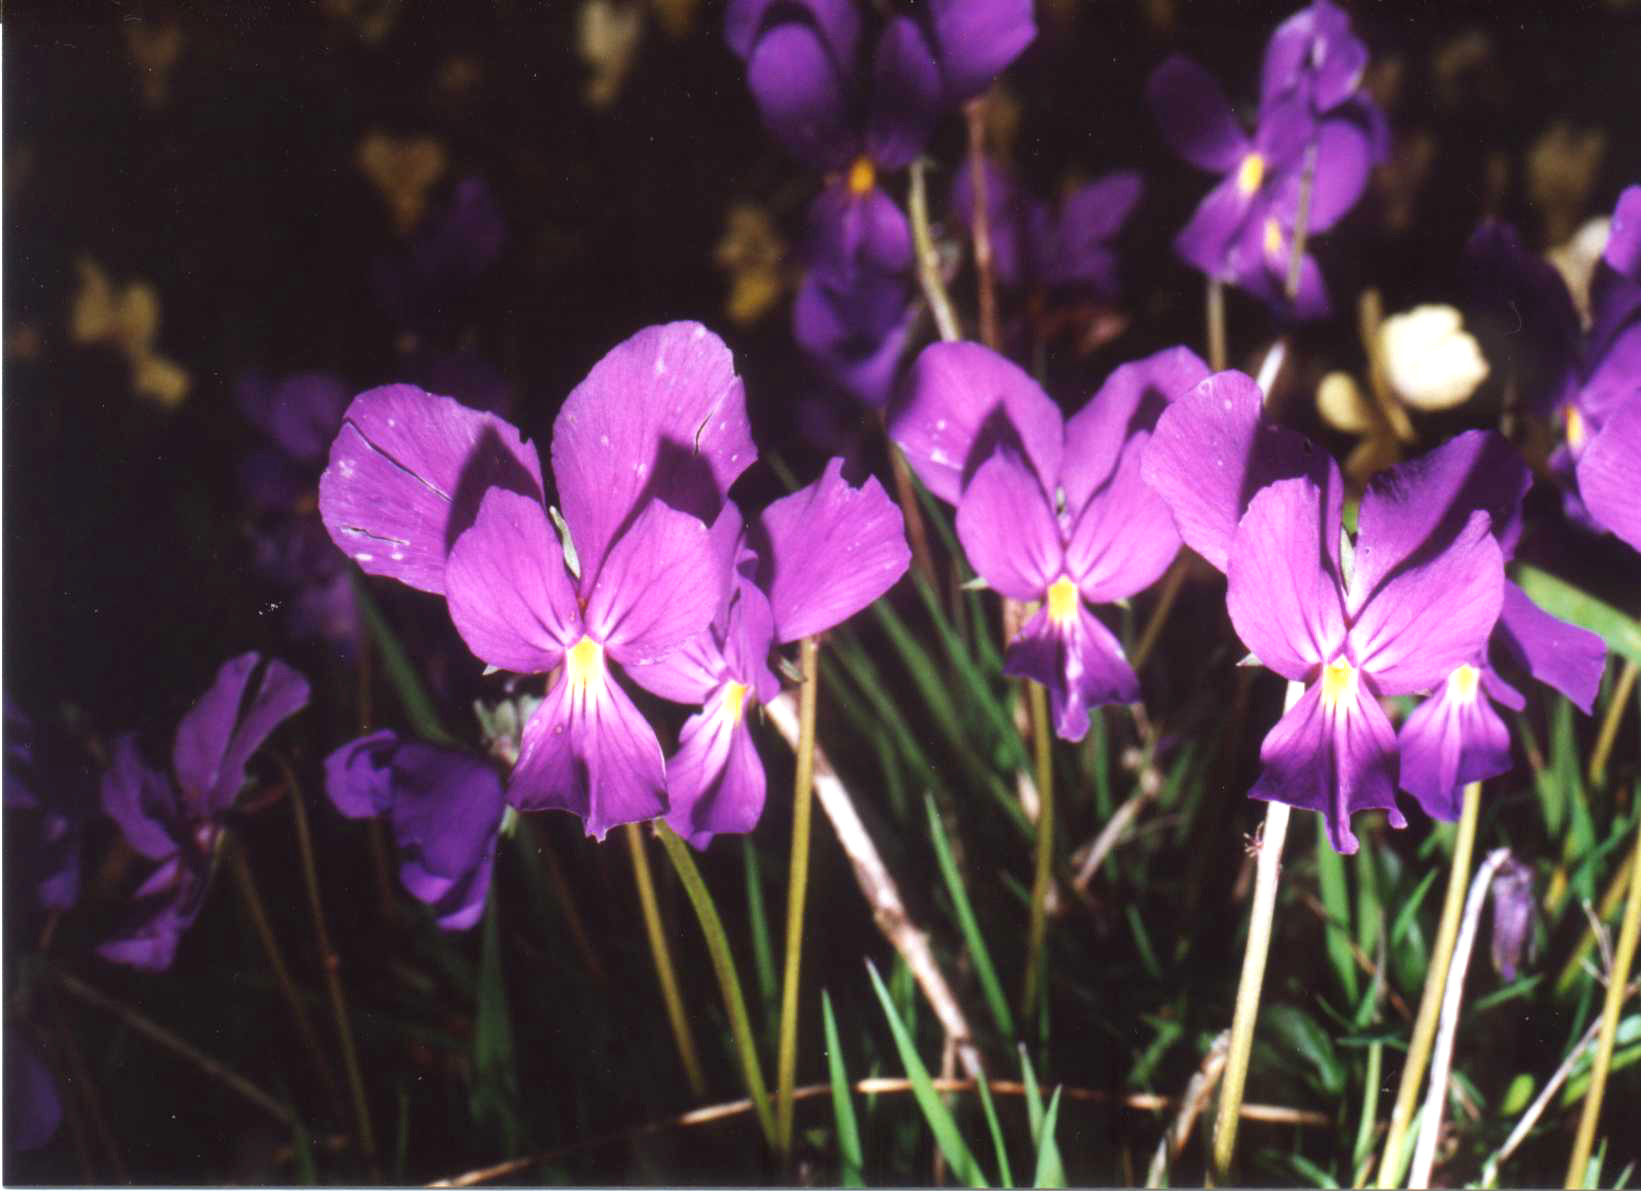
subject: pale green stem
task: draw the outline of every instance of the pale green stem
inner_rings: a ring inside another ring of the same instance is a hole
[[[744,1080],[766,1142],[774,1144],[774,1124],[765,1083],[761,1071],[744,998],[726,933],[713,901],[685,842],[664,823],[657,821],[655,830],[676,870],[700,923],[729,1018],[733,1038],[741,1061]]]
[[[1209,366],[1211,371],[1219,372],[1227,368],[1227,351],[1224,294],[1224,284],[1217,278],[1210,276],[1207,281],[1207,327]]]
[[[1627,903],[1608,980],[1601,1028],[1588,1086],[1565,1181],[1567,1187],[1586,1187],[1590,1153],[1599,1120],[1606,1082],[1611,1065],[1620,1014],[1641,930],[1641,825],[1638,825]]]
[[[948,294],[940,275],[939,255],[934,245],[928,213],[926,174],[927,163],[920,158],[911,164],[908,203],[919,282],[942,341],[953,342],[962,339],[961,331]]]
[[[1023,1018],[1031,1020],[1035,1015],[1038,998],[1038,980],[1046,931],[1046,904],[1052,880],[1054,816],[1052,748],[1052,728],[1044,687],[1028,680],[1027,691],[1034,746],[1037,788],[1039,796],[1034,878],[1032,887],[1029,918],[1027,957],[1021,1012]]]
[[[1629,885],[1631,871],[1635,861],[1634,854],[1627,854],[1602,898],[1596,913],[1597,919],[1603,923],[1611,918],[1623,900]],[[1577,945],[1558,978],[1555,989],[1558,996],[1563,995],[1570,991],[1583,969],[1583,961],[1597,941],[1593,924],[1586,928]]]
[[[1297,212],[1286,279],[1285,290],[1288,301],[1292,303],[1297,300],[1308,231],[1308,225],[1318,150],[1314,139],[1307,147],[1302,169]]]
[[[1460,925],[1478,821],[1481,783],[1469,783],[1465,788],[1442,915],[1426,972],[1425,983],[1390,1121],[1376,1185],[1381,1188],[1399,1187],[1409,1156],[1406,1138],[1439,1022],[1448,971]]]
[[[1605,785],[1606,765],[1616,738],[1623,710],[1636,683],[1638,675],[1638,665],[1634,659],[1626,659],[1614,689],[1601,725],[1588,767],[1588,781],[1593,788]]]
[[[797,1045],[797,1027],[803,927],[809,863],[818,685],[818,641],[813,637],[804,637],[800,644],[799,738],[796,753],[793,830],[788,882],[788,906],[777,1066],[776,1152],[784,1161],[790,1156],[792,1143]]]
[[[706,1098],[707,1086],[683,1003],[662,923],[651,870],[640,829],[637,824],[628,823],[623,828],[633,868],[635,881],[651,952],[667,1015],[677,1049],[693,1094],[697,1100]]]

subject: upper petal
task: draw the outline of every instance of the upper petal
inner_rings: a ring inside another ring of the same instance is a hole
[[[844,69],[816,28],[798,20],[776,24],[755,42],[747,62],[747,80],[757,102],[767,130],[795,156],[815,168],[827,169],[843,167],[858,150],[858,142],[849,122]]]
[[[438,397],[408,385],[391,385],[361,393],[349,407],[319,485],[319,509],[332,539],[369,574],[385,575],[424,591],[443,593],[445,557],[458,536],[472,521],[484,492],[495,486],[542,500],[541,468],[534,446],[524,443],[515,427],[493,415],[470,410],[447,397]]]
[[[1067,510],[1077,517],[1066,550],[1065,566],[1086,599],[1095,604],[1123,599],[1150,586],[1165,571],[1179,550],[1180,540],[1166,502],[1141,479],[1141,461],[1150,436],[1141,431],[1130,438],[1114,476],[1084,504],[1079,515],[1068,497]]]
[[[215,814],[230,806],[245,781],[246,762],[280,723],[307,705],[310,691],[306,679],[283,662],[270,658],[264,666],[261,656],[253,652],[229,660],[219,670],[212,686],[180,721],[173,747],[173,766],[184,796],[199,814]]]
[[[713,549],[708,529],[698,518],[652,501],[614,544],[589,587],[585,570],[582,589],[586,594],[585,621],[589,632],[608,647],[613,657],[627,665],[642,665],[662,657],[708,626],[723,604],[729,559]]]
[[[891,20],[879,38],[873,72],[873,92],[866,133],[867,150],[875,163],[889,170],[907,166],[924,148],[940,110],[942,98],[942,78],[933,51],[916,21],[902,15]]]
[[[167,778],[152,769],[143,761],[134,735],[117,737],[111,747],[111,765],[102,778],[100,796],[103,810],[118,826],[131,848],[151,860],[159,860],[177,853],[178,843],[173,834],[179,817],[176,792]]]
[[[569,396],[554,422],[551,456],[561,504],[585,576],[598,574],[606,551],[651,497],[710,524],[717,515],[730,485],[756,458],[741,385],[728,347],[700,323],[680,322],[648,327],[607,352]]]
[[[324,764],[326,794],[334,806],[347,818],[370,818],[383,813],[391,806],[393,790],[391,761],[402,740],[395,731],[384,729],[349,742],[328,755]]]
[[[1059,524],[1049,498],[1036,474],[1011,449],[1002,446],[981,466],[963,494],[957,510],[956,531],[971,567],[1004,597],[1021,601],[1039,600],[1062,572],[1065,562]]]
[[[1239,637],[1264,665],[1291,680],[1309,680],[1318,665],[1332,660],[1345,635],[1341,587],[1325,544],[1329,536],[1336,540],[1340,529],[1337,511],[1328,510],[1326,493],[1306,476],[1274,482],[1255,495],[1239,525],[1229,556],[1227,607]]]
[[[1496,633],[1499,640],[1533,678],[1558,690],[1588,715],[1598,692],[1606,660],[1606,645],[1599,635],[1561,620],[1540,609],[1517,584],[1506,579]]]
[[[473,525],[456,541],[447,569],[447,598],[452,621],[473,654],[490,665],[521,674],[544,673],[560,664],[563,650],[579,637],[581,621],[575,591],[565,567],[562,547],[538,501],[499,488],[486,495]]]
[[[811,21],[839,63],[848,63],[854,60],[858,41],[860,17],[854,0],[730,0],[726,17],[726,39],[734,51],[744,59],[751,53],[756,40],[765,30],[765,19]]]
[[[1150,428],[1167,404],[1186,394],[1208,376],[1207,367],[1193,351],[1180,345],[1117,367],[1080,411],[1067,421],[1060,479],[1068,510],[1080,510],[1097,488],[1106,482],[1128,442],[1131,428]]]
[[[1036,37],[1032,0],[932,0],[936,44],[946,82],[946,103],[952,106],[981,93]]]
[[[888,424],[891,437],[901,446],[914,470],[933,494],[953,505],[958,503],[965,483],[1001,443],[1022,451],[1044,484],[1056,484],[1061,461],[1063,426],[1059,409],[1038,384],[1014,363],[976,342],[933,343],[921,352],[890,409]]]
[[[833,458],[817,481],[771,504],[757,520],[754,538],[759,557],[759,583],[768,594],[776,641],[787,642],[829,629],[874,602],[900,579],[911,561],[901,512],[873,476],[856,488],[843,477],[843,459]]]
[[[1252,147],[1216,78],[1193,60],[1176,53],[1155,69],[1147,82],[1146,93],[1165,140],[1183,158],[1202,169],[1224,174],[1236,168]]]
[[[1601,431],[1589,442],[1577,464],[1579,492],[1593,517],[1637,551],[1641,551],[1641,392],[1637,392],[1611,417]]]

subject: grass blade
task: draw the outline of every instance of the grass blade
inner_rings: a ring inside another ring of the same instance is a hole
[[[457,743],[441,723],[434,704],[396,633],[392,629],[369,590],[366,581],[356,568],[350,568],[349,575],[355,602],[368,632],[380,655],[384,671],[414,731],[428,742],[449,746]]]
[[[938,863],[954,905],[956,917],[972,959],[986,1001],[1000,1032],[1011,1040],[1014,1036],[1014,1022],[952,854],[938,810],[932,796],[926,796],[926,809]]]
[[[843,1187],[863,1187],[863,1160],[859,1132],[833,1010],[828,993],[823,989],[823,1010],[826,1050],[837,1134],[840,1166],[839,1181]]]
[[[1354,1003],[1359,996],[1357,973],[1350,941],[1350,920],[1349,895],[1343,857],[1336,852],[1328,842],[1326,820],[1317,815],[1318,844],[1317,851],[1319,885],[1322,902],[1329,920],[1325,928],[1325,941],[1328,957],[1347,1000]]]
[[[1054,1135],[1061,1098],[1062,1088],[1056,1088],[1047,1111],[1044,1115],[1037,1143],[1037,1159],[1033,1186],[1039,1188],[1062,1188],[1067,1185],[1065,1173]]]
[[[1006,1187],[1014,1187],[1014,1180],[1001,1128],[989,1088],[989,1081],[983,1077],[975,1081],[979,1097],[993,1143],[997,1159],[1001,1182]]]

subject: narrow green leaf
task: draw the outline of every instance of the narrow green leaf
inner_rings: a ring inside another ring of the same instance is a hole
[[[1357,944],[1364,955],[1375,955],[1384,925],[1384,909],[1380,891],[1380,881],[1377,860],[1378,849],[1363,849],[1353,858],[1357,877],[1357,905],[1356,924]]]
[[[1324,1188],[1337,1188],[1341,1185],[1331,1174],[1299,1152],[1285,1153],[1285,1159],[1300,1176],[1310,1181],[1312,1185]]]
[[[1311,1016],[1297,1006],[1287,1005],[1270,1005],[1265,1008],[1261,1016],[1260,1029],[1265,1045],[1285,1056],[1297,1055],[1309,1065],[1313,1081],[1326,1096],[1335,1097],[1344,1092],[1347,1072],[1339,1060],[1330,1036]]]
[[[309,1133],[298,1121],[292,1125],[292,1150],[297,1172],[296,1184],[303,1186],[318,1186],[319,1179]]]
[[[1002,1185],[1009,1188],[1014,1187],[1014,1180],[1000,1124],[990,1092],[988,1079],[981,1077],[976,1082],[979,1097],[993,1143]]]
[[[776,1025],[778,992],[757,850],[750,835],[744,835],[741,840],[745,870],[749,925],[752,941],[755,975],[764,1016],[766,1034],[772,1034]]]
[[[827,1059],[838,1141],[840,1167],[839,1180],[843,1187],[864,1187],[862,1149],[848,1079],[829,994],[823,989],[823,1012]]]
[[[1516,564],[1516,581],[1533,602],[1552,615],[1595,632],[1603,638],[1612,651],[1641,664],[1641,623],[1600,600],[1554,576],[1525,564]]]
[[[933,797],[929,794],[926,798],[927,814],[938,863],[954,906],[955,914],[971,957],[986,1001],[999,1030],[1006,1037],[1013,1039],[1015,1028],[1013,1018],[1002,990],[965,888],[950,849],[943,824]]]
[[[972,1187],[983,1188],[987,1185],[978,1164],[964,1141],[950,1112],[940,1098],[890,995],[873,964],[867,960],[868,971],[875,992],[886,1015],[895,1044],[918,1106],[955,1176]]]
[[[356,605],[381,658],[383,669],[414,731],[428,742],[449,746],[457,743],[440,722],[434,703],[423,685],[402,644],[371,595],[365,578],[356,568],[350,567],[348,572]]]
[[[1047,1149],[1050,1173],[1057,1171],[1060,1185],[1064,1185],[1065,1175],[1053,1129],[1047,1120],[1034,1070],[1025,1046],[1021,1044],[1016,1048],[1021,1061],[1022,1081],[1025,1087],[1029,1129],[1034,1149],[1038,1153],[1039,1171],[1043,1160],[1045,1145]]]
[[[1068,1184],[1055,1137],[1056,1124],[1063,1088],[1057,1087],[1052,1097],[1037,1140],[1036,1165],[1033,1186],[1039,1188],[1063,1188]]]
[[[1005,755],[1005,766],[1011,769],[1025,768],[1029,762],[1024,742],[1014,724],[1009,708],[1009,693],[1007,689],[999,690],[987,682],[976,667],[965,645],[947,619],[933,591],[921,577],[914,575],[914,584],[937,630],[948,658],[968,695],[967,705],[982,712],[995,744],[1000,745]]]
[[[1163,978],[1163,972],[1157,958],[1136,903],[1130,901],[1125,908],[1125,916],[1134,936],[1140,960],[1147,973],[1152,979],[1160,982]]]
[[[1322,903],[1329,919],[1325,929],[1325,945],[1335,975],[1348,1001],[1354,1002],[1358,996],[1359,983],[1350,940],[1349,894],[1344,859],[1329,843],[1326,822],[1323,816],[1316,816],[1318,876]]]
[[[1353,1152],[1352,1167],[1359,1168],[1372,1152],[1376,1138],[1376,1125],[1377,1101],[1380,1090],[1383,1049],[1383,1043],[1375,1042],[1368,1047],[1368,1056],[1364,1080],[1363,1105]]]
[[[1393,923],[1390,937],[1390,946],[1399,947],[1404,940],[1422,902],[1440,872],[1438,868],[1432,868],[1426,874],[1407,901],[1399,911]]]
[[[493,1128],[508,1157],[517,1152],[519,1133],[517,1076],[514,1064],[513,1036],[502,964],[502,947],[499,923],[499,898],[492,897],[485,908],[473,1043],[474,1082],[470,1098],[473,1120]]]

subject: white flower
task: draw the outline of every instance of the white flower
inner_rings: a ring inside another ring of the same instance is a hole
[[[1424,305],[1385,320],[1380,329],[1380,342],[1386,375],[1392,389],[1408,406],[1425,411],[1450,408],[1466,401],[1488,374],[1488,366],[1475,339],[1463,330],[1460,311],[1445,305]]]

